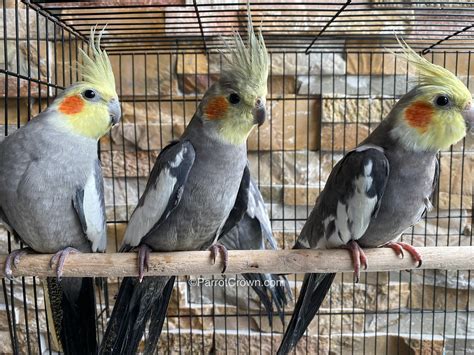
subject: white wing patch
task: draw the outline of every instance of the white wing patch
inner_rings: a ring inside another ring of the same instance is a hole
[[[102,209],[102,203],[96,183],[96,178],[93,171],[89,176],[84,187],[83,207],[83,211],[86,224],[86,233],[87,237],[92,243],[92,251],[94,252],[106,250],[106,227],[104,217],[104,212]]]
[[[144,199],[143,205],[137,207],[132,215],[125,233],[124,243],[134,247],[138,245],[142,239],[160,219],[167,206],[177,181],[177,178],[172,176],[168,167],[165,167],[160,173],[155,184],[154,188],[149,189]],[[182,153],[176,157],[176,160],[169,165],[175,166],[179,165],[183,158]]]
[[[326,231],[330,223],[334,223],[335,227],[332,231],[331,235],[326,235],[325,238],[320,238],[317,244],[317,248],[335,248],[346,244],[351,240],[357,240],[362,237],[369,225],[372,215],[377,203],[377,195],[371,198],[366,194],[372,186],[373,180],[371,176],[373,165],[370,159],[364,167],[364,174],[357,177],[354,182],[354,193],[345,203],[338,201],[336,212],[336,216],[329,216],[322,222]]]

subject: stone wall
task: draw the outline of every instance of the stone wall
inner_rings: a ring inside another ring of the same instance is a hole
[[[316,45],[312,54],[272,52],[268,100],[269,120],[251,135],[248,143],[251,172],[258,182],[268,207],[278,245],[290,249],[333,166],[344,154],[367,136],[388,113],[398,97],[412,86],[413,70],[388,53],[353,50],[357,43],[336,41],[338,47],[328,52]],[[330,293],[304,339],[298,345],[298,353],[313,352],[330,353],[354,351],[360,353],[449,353],[474,349],[472,275],[468,272],[448,272],[435,270],[392,273],[364,273],[360,284],[354,284],[350,273],[338,275]],[[150,169],[161,148],[171,140],[179,136],[191,118],[203,93],[218,77],[221,61],[219,54],[187,53],[160,53],[111,55],[122,103],[123,122],[100,142],[100,155],[104,171],[109,236],[108,251],[113,253],[120,245],[128,219],[144,189]],[[259,304],[257,296],[245,287],[190,287],[186,278],[180,278],[174,291],[159,350],[200,352],[214,350],[220,353],[273,353],[282,338],[283,324],[277,317],[271,325]],[[472,134],[451,150],[440,153],[441,177],[436,207],[424,220],[407,232],[403,239],[417,245],[472,245],[472,196],[474,156],[474,140]],[[30,13],[30,36],[41,39],[30,43],[0,40],[0,66],[6,70],[61,85],[68,85],[77,75],[71,67],[77,54],[76,42],[40,17],[36,27],[36,14]],[[8,316],[15,317],[17,340],[22,352],[50,348],[47,334],[41,279],[26,278],[13,284],[5,283],[7,298],[0,294],[0,353],[12,353],[6,306],[15,308]],[[8,135],[47,106],[56,93],[56,88],[12,76],[0,74],[0,128]],[[472,85],[474,62],[467,54],[439,54],[427,57],[453,70],[464,80]],[[6,17],[8,34],[15,30],[13,2],[7,0]],[[0,230],[0,250],[19,247],[14,241],[9,245],[6,230]],[[290,275],[289,280],[296,296],[301,285],[302,275]],[[118,286],[116,280],[109,280],[108,298],[111,305]],[[26,12],[23,8],[19,16],[20,28],[26,28]],[[399,27],[412,20],[411,13],[400,19]],[[104,309],[104,291],[99,289],[101,303],[99,311]],[[293,303],[286,310],[285,323],[290,319]],[[98,320],[103,327],[105,312]],[[165,13],[160,21],[167,23]]]

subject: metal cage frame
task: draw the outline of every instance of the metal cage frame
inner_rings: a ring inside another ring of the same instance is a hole
[[[252,170],[268,203],[271,220],[283,248],[291,248],[294,239],[310,212],[327,170],[347,151],[349,142],[357,142],[375,127],[389,108],[411,85],[411,65],[398,62],[386,49],[398,50],[393,33],[399,34],[410,46],[430,60],[449,66],[472,88],[474,64],[474,3],[470,1],[438,1],[404,0],[396,1],[275,1],[253,1],[250,8],[255,23],[260,25],[268,47],[272,64],[269,80],[270,121],[267,130],[255,133],[252,143]],[[99,143],[99,153],[109,180],[108,201],[109,250],[118,250],[120,235],[141,192],[155,157],[168,139],[175,138],[190,119],[204,91],[214,80],[221,63],[222,37],[237,29],[245,37],[246,6],[245,2],[181,0],[157,1],[81,1],[1,0],[3,64],[0,68],[0,90],[4,116],[0,123],[5,137],[43,110],[61,90],[77,79],[78,48],[85,48],[91,25],[108,26],[101,42],[115,64],[119,95],[127,116],[124,124]],[[428,352],[469,353],[474,347],[472,275],[470,271],[419,270],[408,273],[395,271],[365,274],[360,284],[354,284],[350,272],[339,275],[326,304],[315,319],[312,333],[305,336],[298,351],[383,353]],[[274,353],[278,345],[283,325],[268,325],[263,311],[249,287],[217,288],[194,287],[187,277],[179,277],[173,295],[175,307],[169,309],[158,351],[171,353],[184,352]],[[473,246],[472,225],[472,163],[474,148],[472,136],[439,156],[443,159],[447,191],[437,191],[446,203],[426,216],[423,222],[405,233],[403,239],[412,242],[424,236],[421,246]],[[3,309],[7,325],[0,329],[0,335],[12,343],[0,346],[0,352],[27,353],[53,353],[55,349],[49,330],[39,277],[22,277],[17,283],[2,279]],[[97,286],[99,333],[104,331],[117,287],[117,279]],[[3,254],[18,247],[10,234],[1,244]],[[301,275],[289,276],[296,291],[301,281]],[[348,73],[348,57],[352,60],[352,73]],[[150,141],[151,135],[160,139],[155,142]],[[375,291],[375,299],[366,297]]]

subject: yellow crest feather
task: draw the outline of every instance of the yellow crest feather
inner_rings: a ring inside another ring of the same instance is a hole
[[[82,58],[82,64],[80,64],[82,75],[82,81],[93,85],[100,88],[111,95],[116,96],[115,81],[113,70],[108,56],[105,50],[101,50],[100,45],[101,39],[105,29],[105,27],[102,29],[96,39],[95,33],[96,31],[96,27],[92,27],[90,31],[89,48],[89,54],[79,48]]]
[[[253,25],[249,6],[247,10],[248,20],[247,30],[248,36],[247,44],[246,45],[237,30],[234,34],[227,42],[224,38],[225,47],[227,48],[227,52],[222,54],[225,60],[221,75],[226,80],[244,82],[252,87],[257,91],[266,90],[269,67],[269,58],[261,30],[256,36]]]
[[[402,58],[415,66],[416,70],[419,75],[418,85],[427,87],[432,86],[448,88],[452,93],[459,95],[464,101],[470,99],[471,95],[469,91],[462,81],[457,78],[452,72],[441,66],[431,63],[425,58],[417,54],[403,39],[401,41],[397,36],[396,38],[402,50],[402,54],[391,52],[393,54]]]

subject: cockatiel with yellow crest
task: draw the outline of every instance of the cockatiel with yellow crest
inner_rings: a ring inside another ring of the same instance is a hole
[[[438,162],[436,156],[439,150],[446,149],[464,138],[474,116],[471,94],[464,84],[451,72],[422,58],[404,43],[400,43],[403,50],[403,57],[415,66],[420,77],[416,86],[399,100],[387,117],[358,147],[347,153],[333,169],[322,192],[297,241],[294,249],[305,249],[348,248],[351,252],[356,276],[358,280],[360,266],[367,267],[367,259],[361,247],[390,247],[401,257],[405,250],[420,265],[423,257],[412,245],[396,241],[405,230],[418,222],[431,206],[430,198],[434,191],[438,180]],[[333,281],[335,274],[307,274],[291,319],[277,354],[287,354],[296,345],[318,310]]]
[[[175,277],[142,277],[150,251],[207,250],[221,234],[227,219],[238,220],[232,212],[239,190],[248,190],[248,180],[246,140],[253,127],[265,121],[265,101],[269,61],[262,35],[254,34],[249,13],[248,38],[247,46],[236,33],[232,44],[224,55],[224,64],[220,79],[208,89],[188,126],[180,139],[164,148],[154,165],[145,190],[130,220],[125,235],[122,251],[128,251],[139,248],[140,278],[124,278],[100,350],[104,354],[134,354],[149,322],[149,331],[144,353],[154,353],[162,327]],[[240,219],[247,207],[242,208]]]
[[[45,253],[55,253],[50,265],[57,265],[57,278],[47,278],[49,298],[55,331],[60,339],[63,350],[66,354],[92,354],[97,352],[95,298],[92,278],[61,278],[63,264],[68,254],[78,252],[104,252],[106,247],[106,223],[102,173],[97,154],[98,139],[108,132],[112,126],[119,122],[121,114],[120,105],[116,91],[113,71],[107,53],[100,49],[100,36],[94,41],[94,30],[90,32],[90,56],[82,51],[82,80],[65,89],[48,108],[4,140],[0,145],[0,218],[18,239],[28,247],[11,253],[6,261],[5,270],[7,277],[12,278],[12,268],[18,264],[22,255],[28,252]]]

